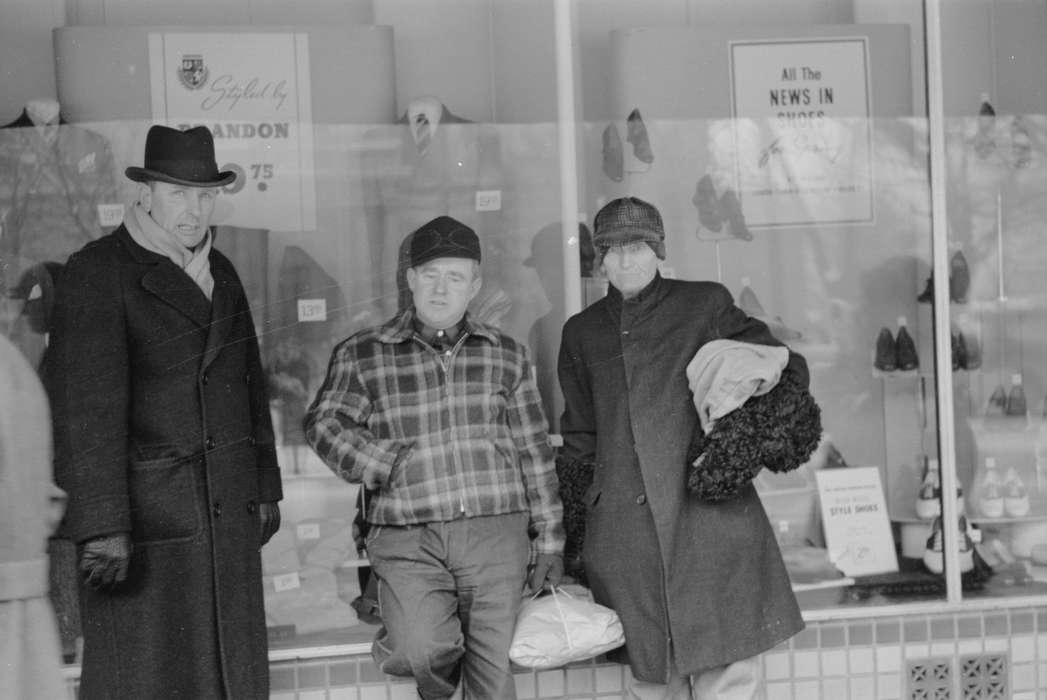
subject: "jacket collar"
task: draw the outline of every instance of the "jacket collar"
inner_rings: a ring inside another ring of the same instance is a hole
[[[669,286],[661,276],[660,272],[656,272],[654,279],[634,297],[627,300],[623,298],[621,292],[612,285],[608,285],[607,299],[609,312],[617,318],[625,308],[632,314],[642,314],[654,308],[669,291]]]
[[[415,314],[415,309],[412,305],[378,329],[377,339],[381,342],[391,344],[396,344],[408,341],[416,335],[416,329],[414,324]],[[475,320],[467,311],[462,321],[462,336],[475,335],[484,338],[495,345],[499,344],[498,332],[491,326]]]

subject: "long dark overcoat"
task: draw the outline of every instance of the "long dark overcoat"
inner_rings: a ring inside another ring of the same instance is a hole
[[[568,320],[563,331],[558,371],[566,405],[561,424],[565,457],[595,462],[593,483],[586,495],[587,511],[583,558],[595,599],[619,612],[627,644],[612,657],[630,664],[636,678],[665,684],[671,655],[680,673],[689,674],[754,656],[804,628],[774,534],[754,488],[750,484],[735,499],[715,505],[702,502],[686,491],[686,452],[698,419],[685,373],[686,365],[705,342],[720,338],[779,345],[763,323],[748,317],[734,305],[728,291],[721,284],[657,278],[638,298],[624,301],[616,290]],[[786,371],[799,372],[805,386],[808,378],[804,359],[794,354]]]
[[[213,249],[209,258],[215,285],[211,303],[193,281],[169,259],[138,246],[122,226],[113,233],[89,244],[70,258],[58,291],[51,342],[44,366],[53,407],[56,481],[70,496],[63,532],[77,542],[108,533],[130,531],[134,547],[127,582],[111,594],[85,591],[83,614],[85,643],[80,698],[268,698],[267,638],[263,604],[258,503],[280,500],[281,486],[256,336],[243,288],[229,260]]]

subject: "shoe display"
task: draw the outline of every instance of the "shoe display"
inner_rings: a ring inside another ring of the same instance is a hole
[[[917,296],[917,301],[921,303],[933,303],[934,297],[934,289],[933,274],[928,277],[923,291]]]
[[[965,367],[966,359],[966,352],[964,340],[961,334],[954,330],[950,332],[951,358],[952,370],[955,371]]]
[[[995,124],[995,110],[988,101],[987,93],[982,93],[979,111],[977,132],[974,138],[974,148],[977,155],[983,159],[988,157],[994,151],[996,146],[994,138]]]
[[[934,518],[931,530],[931,534],[928,538],[923,556],[923,562],[925,566],[931,573],[940,574],[944,572],[943,539],[941,516]]]
[[[1007,400],[1007,395],[1003,385],[998,385],[991,394],[987,403],[985,414],[987,417],[996,416],[1001,416],[1005,415]]]
[[[997,471],[995,457],[985,457],[985,470],[980,482],[974,490],[977,510],[982,516],[989,518],[998,518],[1003,516],[1004,512],[1003,483]]]
[[[1007,516],[1015,518],[1025,517],[1030,512],[1030,500],[1024,483],[1018,474],[1016,469],[1012,465],[1005,474],[1003,489],[1003,501],[1004,511]]]
[[[624,159],[620,135],[615,124],[610,122],[605,128],[602,135],[602,170],[612,181],[621,182],[624,177]]]
[[[949,280],[950,298],[953,303],[966,303],[970,284],[970,274],[969,267],[962,251],[956,251],[950,259],[950,264],[949,268],[950,272]]]
[[[650,145],[647,131],[638,108],[634,108],[627,118],[627,141],[632,144],[634,156],[643,163],[650,164],[653,162],[654,158]]]
[[[711,176],[706,174],[698,181],[692,201],[697,210],[701,226],[715,233],[719,233],[723,226],[724,220],[720,210],[719,203]]]
[[[931,520],[941,515],[940,488],[940,477],[937,459],[932,459],[927,461],[927,466],[918,493],[916,503],[916,516],[922,520]]]
[[[880,331],[876,341],[874,367],[879,370],[886,372],[890,372],[896,370],[898,366],[897,352],[896,343],[894,337],[889,329],[885,327]]]
[[[719,200],[721,211],[726,219],[731,237],[746,241],[750,241],[753,237],[746,224],[739,200],[733,189],[728,188]]]
[[[941,518],[939,517],[934,520],[931,533],[927,540],[923,558],[924,565],[932,573],[941,575],[944,571],[944,554],[942,525]],[[958,517],[959,551],[959,568],[961,573],[965,573],[974,569],[974,543],[969,533],[967,519],[962,515]]]
[[[896,351],[896,360],[897,368],[903,371],[909,371],[917,369],[919,365],[915,342],[907,329],[905,317],[898,317],[898,324],[899,328],[895,339]]]
[[[981,349],[976,336],[968,334],[959,329],[958,333],[962,344],[964,353],[962,367],[967,370],[977,370],[981,365]]]
[[[1013,374],[1011,381],[1012,385],[1007,397],[1004,413],[1008,416],[1025,416],[1027,413],[1027,405],[1023,387],[1021,374]]]

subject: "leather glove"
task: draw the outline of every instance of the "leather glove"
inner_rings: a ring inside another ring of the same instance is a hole
[[[258,510],[259,514],[260,536],[260,546],[264,546],[279,529],[281,518],[278,504],[275,502],[270,503],[260,503]]]
[[[529,579],[529,585],[532,591],[537,592],[543,588],[550,590],[558,585],[562,578],[564,570],[563,559],[561,555],[551,554],[538,554],[535,563],[532,568]]]
[[[92,539],[84,542],[80,558],[80,572],[87,586],[95,590],[106,590],[126,580],[132,549],[132,545],[129,533],[117,533]]]

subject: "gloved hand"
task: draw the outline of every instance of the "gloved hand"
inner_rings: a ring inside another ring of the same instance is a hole
[[[563,575],[564,568],[562,556],[553,554],[538,554],[530,573],[529,584],[532,591],[536,592],[543,588],[550,590],[559,584]]]
[[[264,546],[279,529],[281,518],[278,504],[275,502],[270,503],[260,503],[258,507],[260,528],[260,546]]]
[[[95,590],[106,590],[126,580],[132,549],[132,545],[129,533],[116,533],[95,538],[84,542],[80,558],[80,572],[87,586]]]

